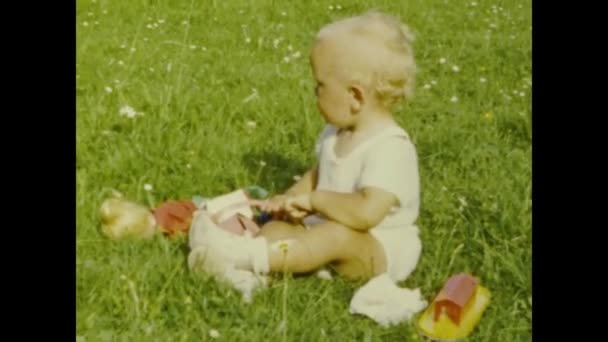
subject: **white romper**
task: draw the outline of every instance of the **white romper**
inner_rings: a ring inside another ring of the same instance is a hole
[[[390,126],[364,141],[346,156],[340,158],[335,155],[334,148],[337,136],[337,128],[327,124],[316,143],[316,152],[319,163],[319,172],[317,190],[352,193],[366,187],[376,187],[392,193],[399,199],[400,205],[393,208],[387,217],[369,232],[383,245],[387,259],[388,274],[394,282],[405,280],[415,268],[418,262],[422,248],[416,223],[419,211],[420,191],[417,156],[414,144],[410,140],[408,134],[400,127],[396,125]],[[309,228],[325,219],[316,215],[307,217],[304,222]]]

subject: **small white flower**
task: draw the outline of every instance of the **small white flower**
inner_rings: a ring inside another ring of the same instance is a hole
[[[211,329],[209,332],[209,336],[214,339],[219,338],[220,335],[218,331],[214,329]]]
[[[153,26],[151,24],[147,24],[146,27],[146,28],[151,29],[153,29]]]
[[[188,47],[192,50],[195,50],[196,49],[196,45],[191,45]]]
[[[526,96],[525,95],[525,93],[523,92],[519,92],[519,96],[522,97]]]
[[[153,190],[153,189],[152,185],[148,184],[144,184],[144,190],[148,191],[148,192]]]
[[[459,72],[460,70],[460,68],[458,66],[454,65],[453,67],[452,65],[452,70],[455,72]]]
[[[434,85],[438,84],[437,83],[435,80],[431,80],[431,84]]]
[[[90,24],[86,21],[85,21],[81,24],[85,27],[86,27]]]
[[[263,167],[267,165],[268,164],[264,161],[260,161],[259,163],[261,167],[262,166]]]
[[[471,6],[473,6],[473,7],[477,6],[477,3],[475,2],[471,2]]]
[[[289,56],[285,56],[283,59],[283,60],[285,63],[289,63],[290,59],[290,57]]]
[[[188,21],[185,20],[180,23],[185,26],[186,25],[188,25]]]
[[[431,87],[431,85],[430,84],[426,84],[422,87],[425,89],[430,89]]]
[[[297,182],[297,181],[301,180],[302,177],[299,175],[294,175],[293,178],[293,180]]]
[[[441,64],[445,64],[446,63],[446,59],[444,58],[440,58],[439,63]]]
[[[149,70],[150,72],[154,72],[156,70],[154,68],[150,67]]]
[[[202,51],[207,51],[207,48],[203,46],[201,48]]]
[[[336,8],[336,10],[341,10],[342,9],[341,5],[337,5]]]
[[[136,51],[136,49],[132,47],[131,49],[130,47],[130,52],[132,52],[132,53]]]
[[[282,16],[286,16],[288,14],[284,11],[282,12],[281,13]]]
[[[513,94],[518,94],[518,90],[513,90]]]
[[[128,46],[127,45],[123,43],[123,44],[120,45],[121,50],[122,49],[124,49]]]
[[[248,36],[245,40],[245,41],[248,45],[251,41],[251,40]]]
[[[121,274],[119,278],[122,280],[126,280],[128,278],[123,274]]]
[[[109,94],[113,92],[111,91],[113,91],[111,87],[107,86],[105,88],[104,86],[104,90]]]
[[[481,76],[480,81],[481,83],[485,83],[487,81],[486,78],[482,77]]]
[[[288,51],[292,51],[293,47],[292,49],[292,45],[288,45],[287,48]]]
[[[104,13],[104,15],[108,13],[107,10],[103,10],[102,13],[103,15]]]
[[[454,96],[452,96],[450,100],[450,101],[454,103],[458,101],[458,97]]]
[[[124,62],[121,60],[120,59],[117,63],[119,64],[117,65],[124,66]]]
[[[300,57],[301,55],[302,54],[298,51],[294,53],[293,53],[291,57],[294,59],[296,59]]]
[[[157,29],[158,25],[157,23],[153,23],[152,25],[155,29],[156,27]]]
[[[283,38],[276,38],[278,39],[274,39],[273,42],[273,46],[275,49],[279,47],[278,46],[280,43],[282,39]]]
[[[249,120],[246,123],[246,125],[247,127],[252,129],[256,128],[257,124],[255,121]]]
[[[192,167],[192,165],[191,164],[187,164],[186,167],[187,169],[191,169]]]
[[[492,22],[489,26],[491,27],[489,28],[497,28],[497,25],[493,23]]]
[[[106,135],[107,136],[112,134],[112,132],[108,130],[105,130],[101,131],[102,136],[103,135]]]
[[[99,22],[98,21],[94,21],[93,25],[94,24],[95,25],[99,25]]]
[[[113,82],[116,84],[120,84],[120,81],[115,79]]]
[[[333,5],[329,5],[328,8],[330,11],[334,9]]]
[[[137,112],[131,107],[127,105],[126,105],[122,107],[119,112],[119,115],[128,117],[129,118],[134,118],[137,116]]]
[[[158,23],[161,24],[165,23],[165,20],[164,19],[160,19],[159,18]]]

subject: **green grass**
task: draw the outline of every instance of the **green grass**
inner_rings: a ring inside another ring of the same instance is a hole
[[[469,341],[531,341],[531,1],[463,1],[431,0],[390,1],[352,0],[340,2],[341,10],[328,10],[329,1],[160,1],[77,0],[77,295],[77,335],[80,341],[209,341],[209,329],[217,329],[222,341],[272,341],[281,339],[283,279],[279,278],[249,306],[242,304],[238,295],[207,278],[187,272],[185,241],[169,241],[160,237],[152,241],[116,243],[105,240],[99,232],[98,209],[109,188],[118,189],[130,199],[150,205],[169,199],[218,194],[255,183],[274,191],[283,190],[313,162],[313,142],[323,124],[315,103],[312,78],[307,58],[313,34],[328,21],[378,7],[403,18],[417,34],[415,49],[419,70],[415,100],[395,115],[416,142],[419,155],[423,199],[420,221],[424,250],[417,270],[401,285],[420,288],[429,301],[451,273],[473,271],[492,292],[493,301]],[[358,285],[337,279],[329,283],[315,278],[289,279],[287,339],[291,341],[413,341],[414,326],[408,322],[385,330],[364,317],[349,315],[347,306]],[[132,120],[118,114],[124,104],[146,114]],[[301,57],[284,63],[283,57],[300,51]],[[144,184],[154,185],[151,192],[144,191]],[[247,121],[255,121],[256,128],[248,128]],[[244,102],[255,89],[258,95]],[[274,39],[282,39],[275,48]]]

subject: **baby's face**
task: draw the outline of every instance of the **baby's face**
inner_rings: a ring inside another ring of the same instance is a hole
[[[345,128],[353,125],[354,121],[354,117],[351,113],[352,105],[352,95],[349,90],[349,84],[340,78],[336,70],[336,54],[334,42],[330,41],[326,41],[315,44],[311,56],[311,63],[316,84],[315,90],[319,109],[326,122],[338,128]]]

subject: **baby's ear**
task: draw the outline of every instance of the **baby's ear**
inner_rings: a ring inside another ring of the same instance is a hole
[[[357,113],[361,110],[364,105],[366,100],[365,96],[365,92],[363,88],[361,86],[357,85],[351,85],[349,88],[349,92],[351,95],[351,112],[353,113]]]

